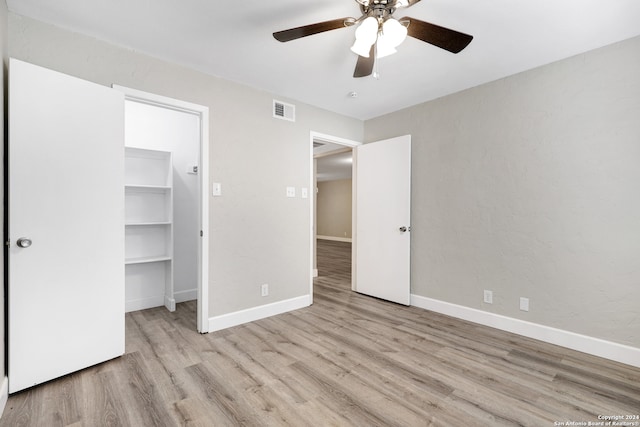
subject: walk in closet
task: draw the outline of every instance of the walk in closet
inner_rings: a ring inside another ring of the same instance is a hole
[[[199,207],[200,121],[198,116],[181,110],[163,107],[155,104],[127,99],[125,103],[125,308],[127,312],[155,307],[164,306],[171,311],[175,310],[176,303],[197,299],[198,275],[198,250],[200,235]]]

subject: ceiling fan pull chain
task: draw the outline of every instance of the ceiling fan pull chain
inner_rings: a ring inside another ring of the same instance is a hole
[[[379,62],[377,59],[378,55],[377,48],[377,41],[374,45],[374,52],[375,50],[374,56],[375,60],[374,64],[374,68],[373,77],[377,80],[379,80],[380,76],[379,71]]]

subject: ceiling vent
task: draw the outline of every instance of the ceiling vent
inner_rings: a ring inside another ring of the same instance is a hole
[[[295,122],[295,106],[293,105],[281,102],[282,101],[273,100],[273,117],[276,118],[290,121]]]

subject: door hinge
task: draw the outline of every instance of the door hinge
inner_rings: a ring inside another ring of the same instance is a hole
[[[203,232],[204,231],[200,230],[200,237],[203,237]]]
[[[7,240],[5,243],[7,247],[10,247],[10,240]]]

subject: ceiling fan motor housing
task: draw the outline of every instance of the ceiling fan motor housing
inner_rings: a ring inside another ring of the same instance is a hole
[[[385,21],[395,12],[396,8],[396,0],[375,0],[371,1],[359,2],[362,13],[366,16],[371,16],[377,18],[379,21],[381,23]]]

